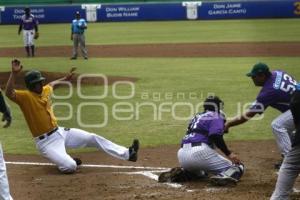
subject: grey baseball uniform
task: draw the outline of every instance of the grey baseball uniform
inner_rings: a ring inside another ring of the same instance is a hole
[[[298,88],[297,89],[292,96],[290,108],[291,106],[291,112],[293,115],[294,120],[296,127],[296,132],[295,137],[292,142],[293,142],[292,149],[287,154],[284,159],[283,163],[280,169],[279,174],[277,181],[275,190],[272,195],[271,200],[285,200],[289,199],[289,195],[292,191],[292,189],[296,179],[298,176],[300,172],[300,84],[298,84],[296,88]]]
[[[85,45],[85,37],[84,32],[87,27],[86,19],[80,18],[79,19],[80,15],[78,11],[76,14],[77,18],[72,21],[71,32],[72,30],[73,48],[73,52],[72,59],[76,59],[78,55],[77,50],[78,52],[78,47],[79,45],[82,53],[82,56],[86,59],[88,58],[87,53],[87,51]]]

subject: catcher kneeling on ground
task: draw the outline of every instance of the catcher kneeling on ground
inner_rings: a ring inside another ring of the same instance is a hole
[[[74,173],[79,165],[81,164],[81,160],[77,158],[73,158],[66,152],[66,148],[93,147],[104,151],[112,156],[123,160],[136,161],[139,147],[139,141],[135,139],[130,147],[128,148],[118,145],[98,135],[81,130],[80,129],[59,127],[51,107],[51,96],[55,87],[63,81],[70,81],[75,69],[74,67],[64,78],[51,82],[44,86],[44,78],[39,71],[30,71],[25,74],[25,83],[28,90],[15,90],[15,80],[18,73],[22,70],[22,66],[19,60],[12,60],[12,71],[6,87],[6,93],[7,97],[17,104],[18,104],[22,111],[34,138],[37,148],[43,156],[55,164],[62,173]]]
[[[224,130],[225,117],[221,110],[223,106],[223,101],[216,96],[209,96],[204,103],[204,112],[198,114],[191,120],[187,129],[187,132],[181,143],[181,147],[178,152],[178,159],[181,167],[174,168],[167,172],[163,172],[159,177],[159,182],[182,182],[191,180],[195,180],[208,177],[208,174],[212,174],[210,181],[212,184],[222,186],[230,184],[236,184],[240,179],[244,172],[244,167],[237,155],[229,150],[223,138]],[[218,147],[226,156],[225,158],[214,149],[214,146]]]

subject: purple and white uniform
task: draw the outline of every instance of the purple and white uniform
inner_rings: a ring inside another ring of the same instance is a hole
[[[34,42],[35,26],[39,25],[38,24],[38,22],[32,14],[28,15],[30,16],[23,15],[21,18],[20,22],[20,26],[22,26],[23,34],[24,47],[25,46],[33,46],[34,44]]]
[[[209,136],[214,134],[223,135],[224,127],[224,121],[223,116],[216,112],[208,111],[209,112],[201,113],[197,114],[191,121],[188,128],[188,132],[182,140],[181,147],[178,152],[178,159],[181,167],[188,171],[192,172],[200,176],[204,171],[208,173],[218,174],[227,170],[233,165],[231,161],[227,159],[214,150],[209,140]]]
[[[274,108],[278,110],[282,113],[276,118],[272,122],[271,126],[278,146],[280,150],[282,155],[286,155],[290,151],[291,147],[291,142],[290,138],[292,133],[295,129],[293,118],[290,110],[289,109],[289,105],[291,97],[293,93],[296,89],[297,81],[291,76],[284,72],[279,70],[272,71],[271,76],[266,82],[262,88],[255,101],[249,110],[255,110],[259,109],[266,110],[269,106]]]

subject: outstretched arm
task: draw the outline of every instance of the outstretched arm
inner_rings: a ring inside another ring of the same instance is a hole
[[[240,164],[240,160],[237,155],[230,151],[227,146],[224,140],[223,135],[215,134],[209,136],[210,141],[218,147],[227,157],[229,159],[234,163],[238,164],[239,162]]]
[[[2,94],[1,88],[0,91],[0,112],[3,113],[2,117],[2,121],[7,123],[2,127],[5,128],[6,128],[10,126],[12,119],[10,109],[8,105],[6,103]]]
[[[229,121],[225,124],[224,131],[226,133],[228,132],[230,127],[236,126],[242,124],[246,122],[252,118],[257,114],[259,113],[257,112],[248,110],[247,112],[242,115],[238,116],[237,116],[233,119]]]
[[[55,89],[61,84],[66,81],[71,81],[74,74],[76,70],[76,67],[72,67],[69,72],[65,77],[58,79],[49,83],[50,86],[54,88],[52,89]]]
[[[15,101],[16,96],[15,91],[15,78],[18,73],[22,70],[23,66],[22,66],[20,61],[16,59],[13,59],[11,63],[12,68],[11,69],[11,73],[8,81],[6,87],[6,95],[10,100]]]

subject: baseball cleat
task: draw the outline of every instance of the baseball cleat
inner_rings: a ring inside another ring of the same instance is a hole
[[[73,158],[73,159],[76,163],[77,166],[80,166],[82,164],[82,160],[79,158]]]
[[[210,182],[212,185],[219,186],[235,185],[236,185],[238,181],[238,180],[235,179],[231,177],[221,174],[217,175],[210,177]]]
[[[132,144],[129,148],[129,159],[127,160],[134,162],[138,161],[137,160],[139,147],[139,141],[138,139],[134,139]]]
[[[283,160],[282,160],[278,161],[278,162],[274,164],[274,169],[275,169],[279,170],[282,164]]]

